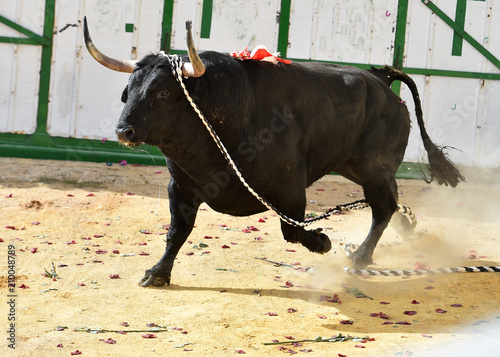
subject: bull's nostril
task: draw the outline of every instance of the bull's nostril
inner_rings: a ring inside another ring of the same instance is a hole
[[[134,129],[130,128],[126,130],[125,130],[123,134],[123,137],[128,141],[132,141],[133,137],[134,137],[135,133]]]
[[[135,130],[132,128],[117,128],[116,131],[116,133],[120,142],[133,142],[135,139]]]

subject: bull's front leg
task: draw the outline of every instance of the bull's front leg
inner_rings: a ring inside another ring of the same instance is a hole
[[[169,195],[169,202],[171,217],[171,224],[166,236],[166,248],[164,253],[160,260],[150,269],[146,270],[144,277],[140,280],[139,285],[143,287],[154,286],[158,287],[166,284],[170,285],[171,272],[175,258],[182,246],[193,229],[198,208],[200,204],[193,196],[184,190],[171,178],[168,189]]]

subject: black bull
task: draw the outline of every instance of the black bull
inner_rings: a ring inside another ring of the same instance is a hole
[[[333,171],[362,186],[365,197],[372,209],[372,225],[368,235],[353,257],[353,266],[360,268],[372,263],[373,250],[397,207],[398,198],[395,174],[403,159],[410,130],[410,119],[406,106],[388,87],[395,80],[401,80],[409,86],[414,98],[419,128],[428,155],[430,176],[440,184],[455,186],[463,176],[429,138],[424,127],[417,89],[413,81],[404,73],[387,67],[368,71],[346,66],[315,62],[287,64],[235,59],[226,54],[209,51],[197,54],[193,44],[190,27],[187,22],[188,56],[184,56],[184,81],[188,92],[214,128],[251,187],[287,216],[298,221],[304,220],[306,201],[305,189],[326,174]],[[158,263],[146,272],[140,282],[142,286],[159,286],[170,283],[171,271],[175,257],[193,228],[198,208],[203,201],[216,211],[237,216],[245,216],[265,211],[266,207],[247,191],[235,175],[189,103],[172,73],[170,61],[163,55],[149,55],[138,61],[122,61],[109,58],[97,50],[92,43],[84,20],[86,42],[90,53],[102,64],[114,70],[132,73],[121,99],[126,102],[116,130],[120,142],[131,147],[143,143],[157,146],[166,157],[171,177],[168,188],[171,217],[171,225],[167,234],[166,249]],[[330,239],[318,230],[309,231],[281,221],[281,229],[286,242],[301,243],[312,252],[325,253],[331,249]]]

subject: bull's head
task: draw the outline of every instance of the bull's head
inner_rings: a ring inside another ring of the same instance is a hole
[[[159,146],[161,142],[160,134],[148,118],[163,118],[174,110],[177,100],[173,98],[172,93],[180,97],[182,93],[172,73],[169,60],[161,55],[148,55],[139,61],[133,60],[122,60],[114,59],[105,55],[96,48],[92,41],[88,30],[87,21],[84,16],[84,34],[86,46],[89,52],[94,59],[106,67],[119,72],[132,73],[129,82],[122,95],[122,101],[126,103],[116,128],[116,133],[120,142],[129,146],[139,145],[144,142]],[[190,63],[184,63],[182,69],[184,76],[191,77],[201,77],[205,71],[205,67],[195,48],[191,31],[191,21],[186,21],[187,44]]]

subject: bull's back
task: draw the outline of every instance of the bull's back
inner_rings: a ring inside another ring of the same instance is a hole
[[[307,184],[309,185],[350,158],[354,149],[369,127],[373,127],[378,121],[387,119],[390,109],[389,101],[395,102],[392,92],[381,82],[365,71],[356,68],[318,63],[299,63],[271,65],[266,63],[262,66],[252,63],[247,70],[257,102],[261,104],[256,109],[255,121],[260,122],[273,117],[273,110],[288,110],[290,121],[280,135],[276,135],[276,146],[283,149],[282,156],[276,163],[290,161],[290,157],[297,159],[297,164],[304,166],[307,173]],[[265,127],[265,123],[259,124]]]

